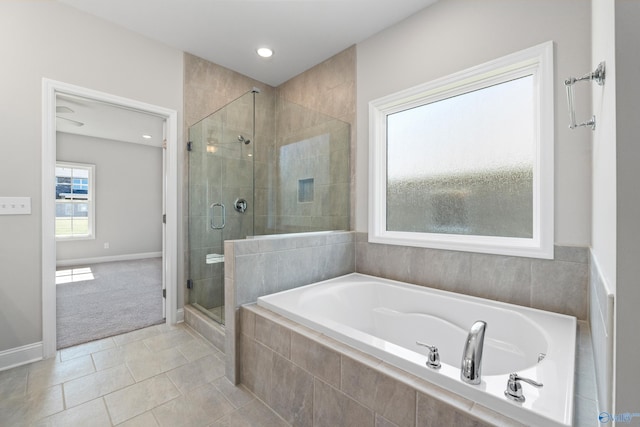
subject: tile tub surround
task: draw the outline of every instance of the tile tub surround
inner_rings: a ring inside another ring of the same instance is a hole
[[[586,321],[588,310],[588,283],[589,257],[587,248],[555,246],[555,260],[512,257],[368,243],[366,232],[333,232],[327,233],[273,236],[267,239],[229,241],[225,243],[226,265],[225,272],[226,328],[227,376],[233,382],[238,382],[236,348],[239,337],[236,327],[238,308],[244,304],[255,302],[258,297],[350,273],[356,272],[479,297],[571,315]]]
[[[225,241],[225,331],[226,377],[235,384],[239,382],[237,345],[240,338],[239,329],[239,307],[245,304],[256,302],[258,297],[355,272],[355,232],[335,232],[306,233],[279,236],[275,235],[254,239]]]
[[[297,426],[392,426],[403,427],[451,425],[460,426],[523,426],[520,423],[456,395],[348,346],[255,305],[247,305],[241,309],[241,382],[290,424]]]
[[[356,239],[356,272],[479,297],[575,316],[578,320],[588,320],[589,248],[579,247],[555,246],[555,256],[553,260],[462,252],[372,243],[368,243],[368,234],[358,232]]]
[[[350,425],[378,427],[429,426],[453,425],[458,426],[521,426],[522,424],[416,377],[353,348],[256,305],[252,304],[241,307],[240,372],[242,384],[254,393],[290,424],[296,426],[325,426]],[[588,323],[580,321],[578,329],[574,425],[579,426],[598,426],[595,398],[595,381]]]

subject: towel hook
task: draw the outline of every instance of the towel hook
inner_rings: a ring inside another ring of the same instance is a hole
[[[574,129],[578,127],[589,126],[594,131],[596,124],[595,115],[592,116],[591,119],[585,122],[577,124],[575,117],[574,97],[573,86],[576,82],[588,80],[594,81],[600,86],[604,85],[605,77],[605,62],[600,62],[595,71],[586,74],[580,78],[570,77],[564,81],[567,93],[567,98],[570,122],[569,128]]]

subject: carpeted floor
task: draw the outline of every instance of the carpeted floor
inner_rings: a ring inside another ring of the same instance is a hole
[[[113,262],[73,267],[59,267],[57,273],[57,345],[58,349],[127,332],[163,322],[162,311],[162,287],[161,278],[162,258]]]

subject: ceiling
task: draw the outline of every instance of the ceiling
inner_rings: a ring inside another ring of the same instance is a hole
[[[57,0],[63,3],[101,18],[177,49],[190,53],[275,87],[349,47],[360,42],[432,4],[438,0]],[[156,146],[162,146],[163,119],[151,115],[81,98],[59,95],[57,99],[57,131]],[[275,51],[270,59],[259,58],[255,50],[266,45]],[[152,139],[142,139],[143,134],[151,135]]]
[[[164,119],[154,115],[84,98],[68,95],[58,94],[56,98],[56,131],[61,132],[140,144],[161,147],[163,141]],[[147,135],[151,138],[146,138],[142,136]]]
[[[66,4],[173,47],[205,59],[275,87],[349,47],[360,42],[432,4],[438,0],[57,0]],[[268,59],[260,58],[255,51],[260,46],[267,46],[274,50],[274,55]]]

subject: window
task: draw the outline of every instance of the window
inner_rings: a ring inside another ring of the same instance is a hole
[[[60,240],[79,239],[94,239],[95,219],[94,205],[95,201],[94,188],[95,165],[72,163],[65,163],[57,162],[56,167],[56,207],[55,230],[56,238]]]
[[[370,102],[371,188],[369,238],[372,242],[544,258],[553,258],[553,43],[549,42],[438,80]]]

